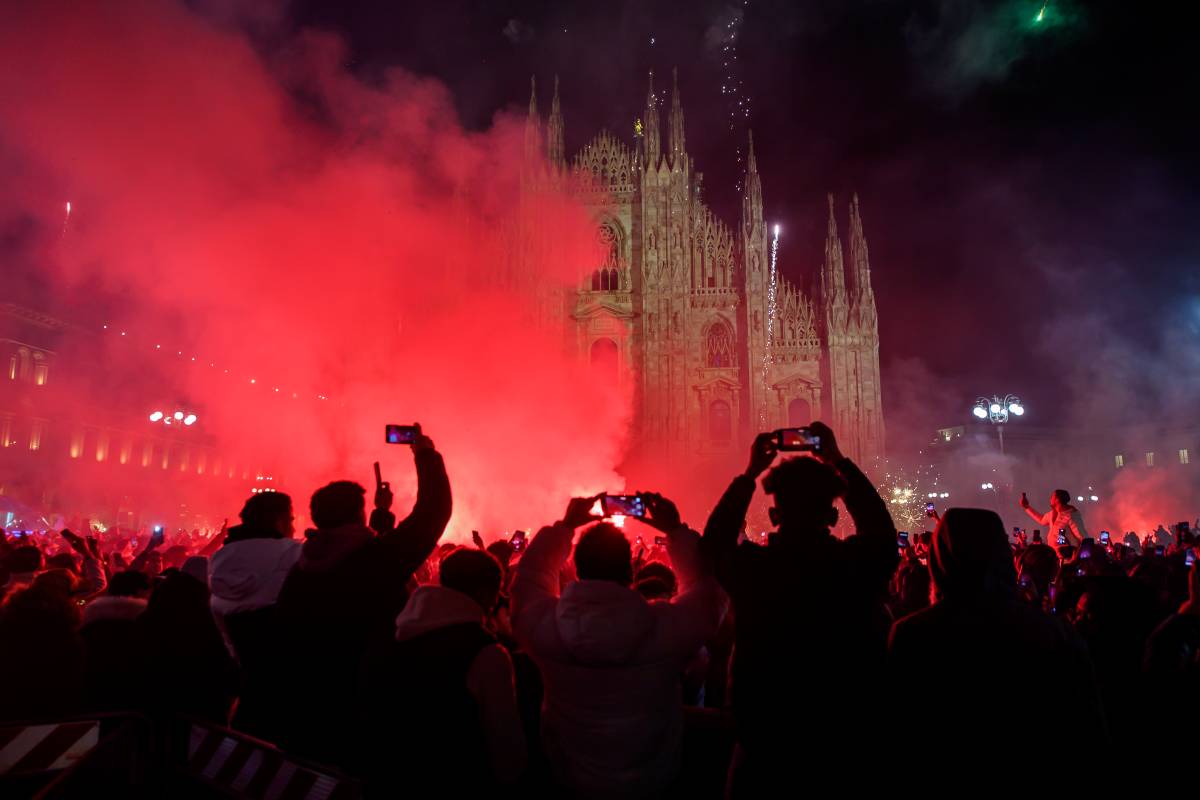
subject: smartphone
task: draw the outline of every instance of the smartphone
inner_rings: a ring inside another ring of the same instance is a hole
[[[936,515],[935,504],[932,502],[927,502],[925,508],[925,512],[927,516],[931,518]]]
[[[1067,540],[1065,534],[1062,532],[1060,532],[1057,537],[1057,544],[1060,546],[1067,544]]]
[[[900,531],[902,532],[898,532],[898,546],[902,548],[909,547],[909,532],[905,531]]]
[[[1155,555],[1160,557],[1165,555],[1165,548],[1162,544],[1155,547]]]
[[[1185,554],[1185,565],[1189,567],[1193,566],[1195,562],[1195,552],[1194,548],[1189,548]]]
[[[780,451],[799,451],[820,452],[821,447],[820,436],[812,433],[808,427],[782,429],[776,432],[777,446]]]
[[[1100,543],[1105,545],[1110,544],[1111,536],[1109,531],[1101,531],[1100,538]]]
[[[668,544],[668,537],[664,535],[656,535],[654,541],[655,546],[662,547],[666,547]]]
[[[152,529],[154,534],[160,534],[160,535],[164,533],[164,526],[160,524],[161,525],[154,525]]]
[[[524,548],[526,544],[526,532],[522,530],[515,531],[510,539],[510,544],[515,552],[521,552]]]
[[[641,495],[616,495],[604,494],[601,499],[604,517],[609,517],[617,515],[638,518],[644,518],[646,513],[644,501]]]
[[[403,425],[389,424],[385,426],[385,442],[389,444],[405,444],[409,445],[413,444],[420,433],[419,425]]]

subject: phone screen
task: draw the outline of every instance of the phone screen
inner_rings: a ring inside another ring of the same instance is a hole
[[[903,548],[909,546],[909,532],[903,531],[898,533],[898,545]]]
[[[514,550],[518,552],[524,549],[526,541],[526,532],[522,530],[516,530],[509,541]]]
[[[807,427],[783,429],[777,431],[777,446],[780,451],[820,451],[820,436],[813,434]]]
[[[663,535],[657,535],[654,540],[655,545],[659,547],[666,547],[668,544],[668,537]]]
[[[411,426],[388,424],[385,428],[385,442],[389,444],[413,444],[418,434],[418,430],[417,426]]]
[[[643,498],[639,495],[606,495],[602,499],[602,505],[604,516],[609,517],[618,515],[639,518],[645,518],[645,508]]]
[[[1195,551],[1193,548],[1189,548],[1186,552],[1185,559],[1185,565],[1191,567],[1195,562]]]
[[[1057,537],[1057,544],[1061,546],[1067,544],[1066,536],[1060,532]]]
[[[1101,533],[1100,540],[1102,544],[1108,544],[1110,541],[1110,533],[1107,531],[1102,531]]]

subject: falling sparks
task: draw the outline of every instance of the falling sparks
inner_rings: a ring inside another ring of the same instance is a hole
[[[950,495],[939,487],[939,476],[930,465],[918,465],[911,471],[892,465],[885,459],[881,465],[884,472],[883,479],[878,482],[879,490],[898,529],[916,532],[932,527],[932,523],[925,511],[926,503],[933,501],[942,511]]]
[[[762,366],[762,377],[764,392],[768,391],[769,383],[769,367],[773,359],[774,337],[777,313],[777,259],[780,230],[780,225],[774,224],[771,247],[770,270],[767,289],[767,320],[766,343]],[[766,405],[764,402],[760,415],[760,427],[765,428],[767,424],[766,415]]]
[[[734,8],[729,11],[721,30],[720,42],[722,49],[720,54],[722,62],[721,93],[726,99],[728,130],[732,133],[736,133],[739,123],[748,125],[750,120],[750,99],[743,91],[743,82],[740,75],[737,46],[739,33],[745,17],[745,10],[750,0],[743,0],[741,8]],[[735,136],[735,154],[739,168],[744,163],[740,143],[745,137]],[[743,187],[744,175],[740,174],[735,190],[740,194]]]
[[[1039,23],[1043,21],[1045,16],[1048,4],[1048,0],[1045,0],[1042,5],[1038,13],[1035,18],[1035,22]]]

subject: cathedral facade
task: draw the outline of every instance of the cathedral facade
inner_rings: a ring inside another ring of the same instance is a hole
[[[772,233],[765,220],[761,182],[751,135],[739,221],[733,227],[713,214],[701,199],[702,176],[687,153],[683,108],[676,78],[668,108],[661,111],[651,72],[645,108],[631,142],[602,131],[568,160],[556,77],[550,114],[543,123],[533,87],[525,133],[526,187],[564,185],[579,196],[593,214],[605,258],[582,275],[580,286],[561,303],[567,322],[568,347],[617,380],[633,380],[634,444],[677,459],[740,453],[758,432],[823,420],[833,427],[844,452],[864,464],[884,454],[884,425],[881,405],[877,315],[866,242],[857,196],[850,203],[847,248],[839,235],[831,196],[823,261],[810,296],[774,271]]]

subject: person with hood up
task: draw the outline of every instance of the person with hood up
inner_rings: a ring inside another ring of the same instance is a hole
[[[353,719],[353,700],[361,660],[371,642],[392,638],[396,619],[407,601],[406,585],[416,569],[430,556],[448,523],[452,508],[451,493],[443,459],[420,429],[412,445],[417,477],[417,498],[409,516],[397,524],[390,508],[394,500],[388,483],[379,483],[370,527],[366,526],[365,488],[350,481],[336,481],[314,492],[309,506],[315,529],[307,531],[300,557],[283,584],[277,602],[278,629],[283,641],[279,649],[288,666],[274,676],[275,685],[286,690],[290,681],[290,701],[280,710],[284,725],[277,741],[297,754],[335,765],[351,762],[353,737],[344,735]]]
[[[718,629],[728,602],[700,556],[698,535],[681,524],[675,505],[656,495],[645,495],[647,522],[667,534],[669,552],[680,582],[680,592],[671,602],[649,602],[633,589],[632,551],[625,535],[606,521],[594,525],[581,536],[573,552],[578,579],[560,591],[559,575],[571,552],[576,530],[599,519],[590,512],[598,498],[571,499],[563,520],[538,532],[517,566],[512,588],[514,636],[542,670],[545,686],[542,720],[542,742],[556,780],[574,797],[657,797],[669,790],[679,770],[683,724],[681,675],[689,662]]]
[[[291,697],[277,692],[280,672],[287,668],[281,657],[275,604],[285,579],[300,557],[301,543],[294,539],[295,519],[291,497],[281,492],[264,492],[251,495],[240,512],[241,524],[222,530],[222,546],[212,555],[208,578],[211,611],[228,647],[240,663],[243,685],[233,721],[235,728],[272,741],[279,735],[279,705],[291,702]]]
[[[490,610],[496,606],[503,578],[503,568],[490,553],[461,547],[440,561],[438,583],[417,587],[396,621],[395,639],[372,646],[366,657],[359,701],[362,768],[370,795],[394,797],[404,795],[465,797],[494,794],[499,786],[510,785],[522,775],[527,759],[526,743],[515,694],[514,670],[510,655],[485,625]]]
[[[936,528],[930,566],[936,601],[928,608],[896,621],[891,630],[888,655],[893,687],[925,685],[926,691],[894,693],[897,718],[906,720],[905,740],[919,742],[942,763],[964,771],[993,768],[997,754],[1022,750],[1052,712],[1056,756],[1081,751],[1104,752],[1109,740],[1094,670],[1083,641],[1063,622],[1020,600],[1011,550],[1000,516],[989,510],[956,508],[948,510]]]

